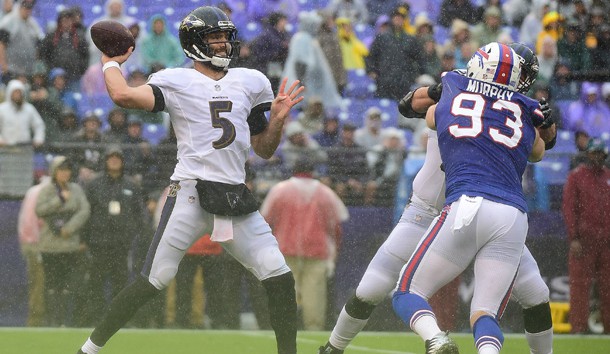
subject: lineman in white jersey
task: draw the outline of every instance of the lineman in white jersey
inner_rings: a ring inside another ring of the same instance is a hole
[[[296,332],[297,322],[294,280],[268,224],[257,210],[258,204],[245,185],[245,165],[251,146],[258,155],[264,158],[271,157],[279,144],[284,123],[292,107],[303,99],[301,95],[304,88],[296,81],[286,91],[286,79],[282,83],[275,100],[269,80],[258,71],[241,68],[228,69],[229,62],[239,54],[239,43],[235,39],[237,30],[224,12],[215,7],[200,7],[193,11],[182,21],[179,31],[181,43],[186,55],[194,61],[194,68],[167,69],[152,75],[146,85],[129,88],[118,67],[131,55],[133,47],[125,55],[112,58],[102,56],[104,75],[109,95],[118,106],[147,110],[168,112],[177,138],[178,162],[171,178],[170,188],[156,233],[151,245],[140,277],[120,292],[113,301],[108,311],[78,353],[95,354],[128,321],[139,308],[168,285],[175,275],[186,250],[204,233],[212,231],[212,239],[221,242],[222,246],[261,281],[268,295],[271,324],[276,336],[278,354],[296,354]],[[269,123],[264,112],[270,110]]]
[[[398,223],[372,259],[355,292],[343,308],[327,343],[319,349],[319,354],[341,354],[355,337],[365,326],[374,308],[393,291],[402,268],[408,260],[435,217],[439,215],[445,200],[445,175],[441,168],[441,160],[436,133],[429,130],[425,162],[413,181],[413,194]],[[525,246],[512,296],[523,308],[525,331],[531,354],[552,354],[552,324],[549,302],[549,290],[541,277],[536,261]],[[426,109],[439,99],[441,85],[421,88],[407,94],[398,107],[403,115],[411,117],[424,117]],[[546,142],[554,141],[556,133],[554,124],[546,126],[541,135]],[[537,62],[535,73],[529,73],[533,78],[521,78],[527,85],[523,84],[520,90],[527,91],[537,75]],[[546,105],[545,116],[551,116]]]

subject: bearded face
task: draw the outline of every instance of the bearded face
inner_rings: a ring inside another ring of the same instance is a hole
[[[24,99],[24,95],[22,90],[14,90],[11,94],[11,99],[14,104],[19,108],[23,105]]]

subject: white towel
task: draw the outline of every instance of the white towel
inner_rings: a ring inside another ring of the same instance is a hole
[[[225,242],[233,240],[233,228],[232,217],[228,216],[214,215],[214,222],[213,231],[211,235],[211,240],[215,242]]]
[[[457,231],[461,229],[462,227],[467,226],[471,223],[479,208],[484,198],[479,196],[475,197],[471,197],[464,195],[462,195],[459,200],[459,204],[452,230]]]

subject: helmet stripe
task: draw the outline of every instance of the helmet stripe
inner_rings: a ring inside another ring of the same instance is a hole
[[[499,61],[493,81],[503,85],[508,85],[512,71],[514,65],[512,52],[511,48],[504,44],[499,44]]]

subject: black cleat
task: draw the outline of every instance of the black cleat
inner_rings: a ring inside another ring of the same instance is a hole
[[[76,354],[86,354],[80,349],[79,349]]]
[[[458,345],[448,336],[448,332],[440,332],[429,340],[425,341],[426,354],[459,354]]]
[[[345,351],[334,348],[328,341],[327,344],[324,346],[319,347],[318,354],[343,354],[343,352]]]

